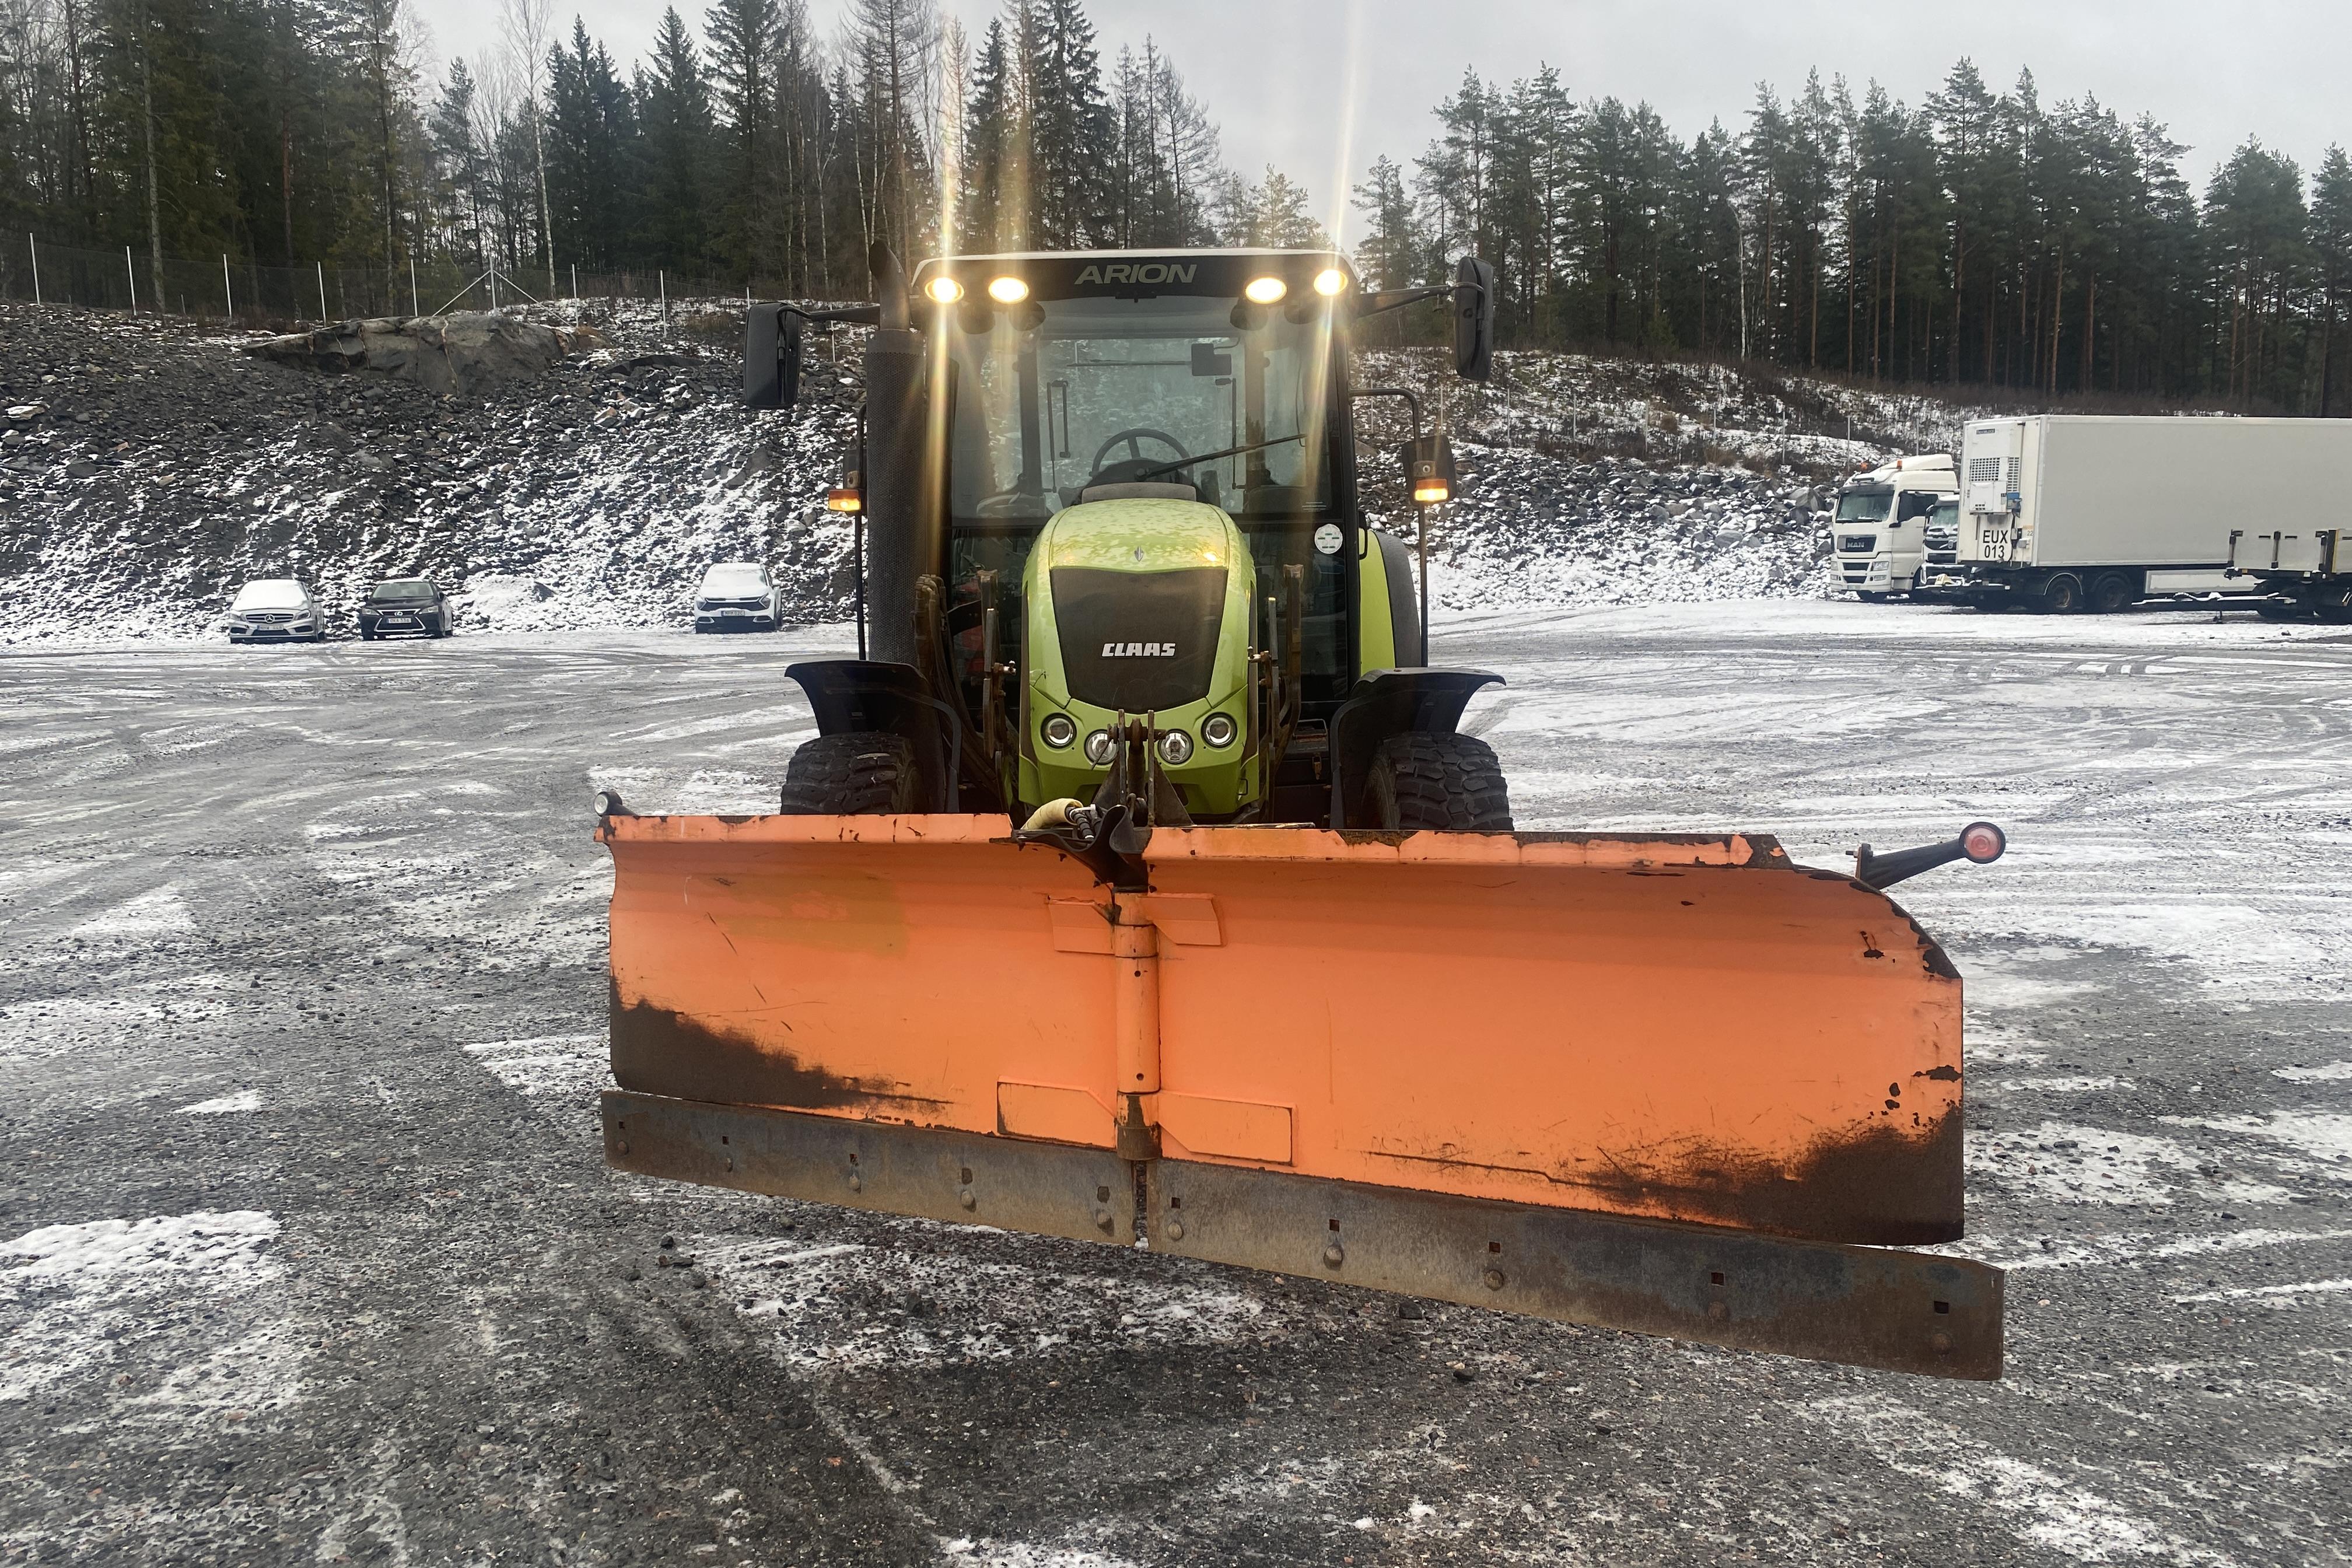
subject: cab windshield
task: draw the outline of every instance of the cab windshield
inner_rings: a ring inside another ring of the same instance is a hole
[[[1885,521],[1892,508],[1893,491],[1890,487],[1848,491],[1841,496],[1836,513],[1837,522],[1876,522]]]
[[[1045,519],[1077,500],[1089,483],[1182,481],[1236,517],[1298,517],[1328,508],[1331,493],[1325,414],[1329,396],[1330,329],[1318,316],[1300,324],[1272,310],[1255,331],[1235,328],[1231,299],[1165,295],[1150,299],[1089,298],[1045,301],[1025,310],[951,316],[944,325],[953,387],[950,502],[959,522]]]
[[[381,604],[426,603],[435,597],[435,587],[429,581],[393,581],[377,584],[370,593],[370,602]]]

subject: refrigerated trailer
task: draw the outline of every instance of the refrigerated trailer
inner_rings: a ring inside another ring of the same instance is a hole
[[[2309,536],[2311,517],[2326,508],[2352,467],[2352,421],[2228,417],[2039,416],[1974,421],[1965,434],[1958,559],[1969,597],[1979,605],[2018,604],[2050,611],[2118,610],[2144,598],[2260,595],[2259,582],[2232,569],[2232,542],[2282,531]]]

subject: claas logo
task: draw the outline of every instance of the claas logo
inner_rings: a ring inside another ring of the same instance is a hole
[[[1177,657],[1176,645],[1171,642],[1108,642],[1103,645],[1101,657],[1108,658],[1171,658]]]

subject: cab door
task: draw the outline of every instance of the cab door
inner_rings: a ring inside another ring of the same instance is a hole
[[[1898,592],[1916,588],[1926,565],[1926,528],[1936,504],[1944,498],[1940,492],[1919,489],[1898,491],[1882,535],[1882,550],[1886,558],[1889,588]]]

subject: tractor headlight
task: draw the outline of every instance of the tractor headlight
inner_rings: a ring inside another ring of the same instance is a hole
[[[1159,748],[1162,761],[1171,765],[1181,765],[1189,760],[1193,751],[1193,744],[1190,736],[1182,730],[1168,730],[1159,736]]]
[[[1057,750],[1068,748],[1076,739],[1077,732],[1076,723],[1066,714],[1055,713],[1045,718],[1040,727],[1040,735],[1047,745]]]
[[[925,291],[930,299],[941,305],[952,305],[962,299],[964,291],[960,282],[951,277],[941,275],[930,279],[925,286]]]
[[[1287,287],[1284,279],[1271,276],[1264,276],[1250,280],[1244,290],[1245,299],[1255,304],[1269,305],[1281,301],[1287,294]]]
[[[1108,730],[1098,730],[1087,736],[1084,748],[1085,754],[1089,763],[1097,766],[1107,766],[1112,760],[1115,751],[1115,743]]]
[[[1346,289],[1348,280],[1346,273],[1339,268],[1328,268],[1318,272],[1312,282],[1316,293],[1326,298],[1335,297]]]
[[[1231,745],[1236,737],[1237,730],[1234,720],[1227,713],[1211,713],[1203,721],[1201,731],[1202,739],[1212,747],[1223,748]]]

